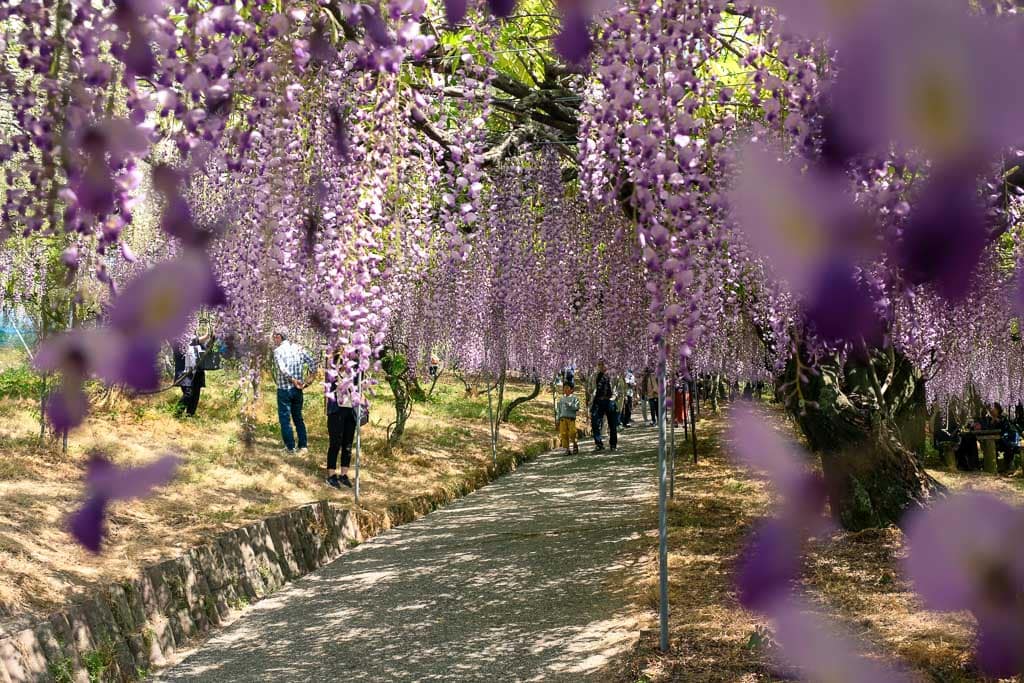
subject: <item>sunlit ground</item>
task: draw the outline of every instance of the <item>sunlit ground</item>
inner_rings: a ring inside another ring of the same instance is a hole
[[[280,439],[272,383],[264,380],[254,448],[249,452],[240,444],[236,404],[231,399],[237,376],[227,371],[207,373],[209,388],[203,392],[197,420],[181,421],[172,416],[178,390],[142,399],[115,398],[97,411],[82,428],[71,435],[67,456],[62,454],[59,440],[40,444],[37,401],[0,397],[0,632],[53,609],[92,586],[134,575],[138,566],[172,556],[220,531],[271,515],[279,510],[323,498],[346,504],[353,497],[323,484],[327,439],[323,406],[313,386],[306,392],[305,415],[311,439],[307,456],[286,455]],[[452,488],[490,461],[486,397],[466,399],[462,385],[449,376],[439,383],[429,404],[416,403],[402,446],[389,454],[385,446],[386,426],[395,416],[389,390],[382,386],[373,402],[370,425],[363,431],[362,503],[370,512],[381,512],[388,504],[433,490]],[[84,465],[93,449],[103,451],[119,464],[142,463],[167,450],[182,454],[187,462],[177,480],[149,500],[115,504],[110,515],[110,536],[103,555],[95,558],[72,543],[62,524],[81,499]],[[521,407],[501,432],[503,450],[523,450],[550,435],[549,400],[542,397]],[[0,375],[24,360],[8,350],[0,358]],[[531,387],[517,384],[509,388],[512,397],[523,395]]]
[[[730,574],[751,522],[769,509],[770,495],[766,485],[726,460],[721,441],[727,422],[723,414],[698,423],[699,464],[691,465],[689,446],[677,472],[676,500],[669,506],[672,652],[664,656],[658,652],[656,631],[646,632],[637,651],[624,663],[621,681],[754,682],[789,680],[770,643],[767,619],[738,607]],[[899,560],[903,553],[902,534],[897,528],[857,533],[840,533],[811,544],[801,584],[813,601],[838,619],[860,639],[867,656],[892,656],[916,672],[921,681],[983,681],[973,672],[970,659],[974,620],[966,613],[949,614],[924,611],[899,573]],[[1018,477],[1000,477],[979,473],[950,473],[931,469],[932,475],[954,490],[974,488],[991,491],[1017,502],[1024,502],[1024,482]],[[647,611],[649,628],[654,629],[658,598],[655,529],[649,535],[650,548],[643,577],[633,579],[639,604]],[[779,410],[770,412],[778,428],[796,440],[795,428]]]

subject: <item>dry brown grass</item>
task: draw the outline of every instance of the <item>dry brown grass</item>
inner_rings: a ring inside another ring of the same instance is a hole
[[[670,507],[670,592],[672,649],[666,656],[658,652],[656,632],[648,631],[637,649],[624,664],[620,681],[742,682],[746,683],[785,680],[767,649],[758,644],[757,630],[770,625],[765,619],[738,606],[732,584],[732,568],[752,522],[770,510],[771,496],[765,485],[728,461],[722,441],[726,425],[725,416],[717,416],[698,423],[700,464],[683,463],[677,473],[677,498]],[[867,654],[898,657],[923,681],[979,681],[970,664],[974,620],[967,613],[951,614],[923,611],[898,567],[904,549],[902,535],[898,528],[857,533],[841,533],[813,542],[808,551],[801,588],[816,602],[862,639]],[[1019,503],[1024,501],[1024,482],[1020,478],[935,471],[931,473],[953,490],[976,489],[990,491]],[[651,532],[645,575],[635,580],[637,600],[652,621],[658,604],[656,555],[656,532]],[[777,429],[796,439],[794,427],[779,411],[771,412]]]
[[[175,555],[215,533],[312,500],[327,499],[343,504],[351,502],[351,493],[332,490],[323,483],[327,437],[323,406],[314,389],[308,390],[305,410],[310,450],[307,456],[285,455],[279,435],[272,382],[264,381],[256,428],[256,445],[249,451],[240,444],[233,375],[224,371],[208,374],[209,389],[204,391],[197,420],[181,421],[171,415],[175,392],[135,400],[122,399],[93,415],[83,427],[72,434],[67,455],[62,454],[59,442],[38,443],[38,416],[35,401],[0,398],[0,633],[52,610],[94,586],[133,575],[139,566]],[[370,425],[364,429],[361,501],[365,509],[381,512],[393,502],[455,484],[488,464],[490,457],[485,398],[465,399],[462,387],[441,380],[430,403],[416,405],[402,446],[388,453],[385,428],[394,413],[387,387],[379,387]],[[120,465],[142,463],[165,451],[180,453],[187,462],[175,481],[148,500],[116,504],[111,511],[109,539],[101,556],[94,557],[73,543],[64,530],[64,519],[81,501],[83,469],[91,451],[103,451]],[[501,450],[523,451],[550,433],[551,423],[544,397],[521,407],[510,425],[502,425]],[[526,393],[526,385],[511,385],[512,397]]]

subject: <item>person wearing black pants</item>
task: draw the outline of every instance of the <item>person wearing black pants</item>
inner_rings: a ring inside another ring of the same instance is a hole
[[[658,378],[650,368],[646,368],[642,380],[642,389],[644,397],[649,407],[652,426],[657,426],[659,419],[659,395]]]
[[[205,350],[200,338],[194,337],[184,349],[176,348],[174,352],[175,364],[175,376],[182,392],[181,396],[175,410],[176,417],[183,416],[194,417],[198,407],[201,391],[205,386],[205,372],[200,363]]]
[[[355,409],[348,406],[339,406],[336,401],[328,400],[328,409],[327,422],[329,437],[329,444],[327,458],[328,477],[325,483],[335,488],[340,488],[344,486],[351,488],[352,484],[347,475],[352,455],[352,447],[356,429]],[[338,470],[338,460],[339,450],[341,455],[341,466]]]
[[[601,435],[601,420],[607,420],[609,431],[609,444],[612,451],[617,449],[617,426],[618,416],[614,406],[612,389],[610,380],[606,372],[604,360],[598,362],[598,371],[595,381],[595,390],[591,408],[592,428],[596,451],[603,451],[604,447]]]
[[[356,416],[350,396],[339,397],[336,374],[329,384],[326,409],[329,440],[327,459],[328,475],[325,482],[330,486],[339,489],[343,486],[352,488],[353,484],[347,475],[351,462],[353,442],[356,430]],[[340,363],[340,355],[336,353],[333,358],[333,364],[336,373]],[[339,451],[341,455],[341,468],[337,468]]]

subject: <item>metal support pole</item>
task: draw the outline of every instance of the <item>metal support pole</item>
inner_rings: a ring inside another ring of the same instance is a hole
[[[675,432],[675,420],[674,416],[675,410],[675,390],[673,386],[673,415],[671,416],[669,444],[669,498],[674,500],[675,465],[676,457]]]
[[[688,398],[692,398],[690,394],[689,382],[684,381],[682,389],[683,421],[684,433],[683,437],[684,444],[689,437],[689,425],[690,413],[692,409],[688,404]]]
[[[693,391],[691,391],[690,402],[690,421],[691,419],[690,435],[692,442],[693,462],[695,465],[698,461],[696,429],[696,414],[694,408],[694,395],[697,390],[696,380],[691,382]]]
[[[488,411],[492,456],[492,460],[495,467],[497,466],[496,450],[496,427],[493,413],[491,389],[490,387],[488,390]]]
[[[30,362],[34,361],[34,355],[29,347],[26,342],[19,328],[12,317],[10,320],[12,328],[14,329],[19,339],[29,358]]]
[[[667,474],[665,410],[666,398],[666,354],[664,340],[659,347],[658,381],[659,401],[659,449],[658,466],[659,488],[658,504],[659,518],[659,592],[660,650],[666,653],[669,649],[669,604],[668,581],[667,540]]]

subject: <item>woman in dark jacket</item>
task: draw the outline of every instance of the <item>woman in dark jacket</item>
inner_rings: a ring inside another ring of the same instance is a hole
[[[179,417],[183,414],[189,417],[194,417],[199,403],[201,391],[205,386],[205,371],[202,366],[203,359],[205,352],[204,342],[209,343],[210,337],[199,338],[194,336],[186,347],[175,347],[174,353],[175,367],[175,381],[181,389],[182,395],[176,407],[175,414]]]

